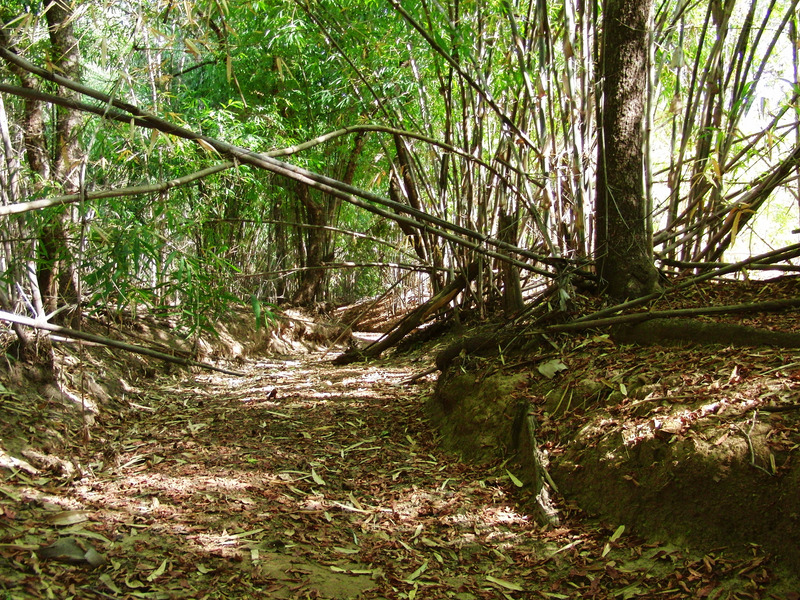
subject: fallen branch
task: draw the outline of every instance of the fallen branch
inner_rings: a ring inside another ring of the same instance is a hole
[[[796,243],[778,250],[771,251],[703,274],[680,282],[671,287],[669,291],[678,291],[715,277],[738,271],[755,263],[765,263],[771,261],[787,260],[800,256],[800,243]],[[576,319],[574,324],[597,320],[603,317],[645,304],[650,301],[664,296],[666,292],[658,291],[651,294],[615,305]]]
[[[348,364],[366,358],[376,358],[385,350],[393,346],[414,329],[430,315],[448,304],[477,276],[478,270],[477,263],[472,263],[467,270],[456,278],[436,295],[418,307],[397,324],[393,330],[376,342],[364,349],[345,353],[334,359],[334,364]]]
[[[104,346],[116,348],[129,352],[152,357],[161,360],[185,366],[194,366],[236,376],[245,377],[244,373],[232,371],[201,362],[177,357],[143,347],[84,332],[63,327],[46,322],[36,320],[0,310],[0,320],[6,321],[10,323],[22,325],[59,334],[66,337],[96,343]]]
[[[435,366],[427,369],[421,372],[415,374],[400,382],[401,385],[408,385],[416,381],[436,372],[440,370],[439,366]]]
[[[353,319],[349,322],[345,324],[345,328],[342,332],[328,347],[322,357],[324,359],[333,347],[337,344],[348,334],[352,334],[353,327],[361,318],[375,307],[384,299],[398,286],[403,283],[409,274],[408,273],[399,279],[380,296],[364,309]]]
[[[800,347],[800,334],[771,331],[724,323],[707,323],[686,319],[686,317],[717,314],[733,314],[747,312],[768,312],[800,307],[800,299],[784,299],[745,304],[656,311],[645,311],[589,320],[582,320],[525,330],[525,337],[518,334],[483,333],[460,339],[437,354],[435,361],[437,366],[422,373],[420,377],[426,375],[435,370],[445,371],[453,360],[462,353],[469,354],[492,351],[503,345],[508,349],[517,340],[526,340],[535,335],[571,332],[615,326],[615,340],[619,343],[634,343],[668,341],[691,341],[703,343],[720,343],[742,345],[773,345],[792,348]],[[651,321],[655,325],[650,331],[638,332],[630,327],[619,327],[640,325]]]
[[[581,319],[571,322],[549,326],[541,330],[542,333],[552,333],[582,330],[617,325],[640,323],[651,319],[667,319],[716,314],[733,314],[747,312],[772,312],[789,308],[800,307],[800,299],[784,299],[742,304],[666,310],[660,311],[646,311],[588,320]]]
[[[744,347],[770,346],[784,348],[800,348],[800,333],[768,330],[736,324],[721,322],[711,322],[685,318],[683,319],[653,319],[632,325],[619,326],[612,330],[612,338],[617,344],[660,345],[675,343],[694,343],[704,345],[718,345]]]

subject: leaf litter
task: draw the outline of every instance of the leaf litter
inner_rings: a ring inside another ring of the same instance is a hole
[[[118,418],[105,413],[92,439],[78,453],[81,464],[75,477],[8,466],[0,486],[0,590],[10,598],[288,598],[438,599],[529,598],[800,598],[797,594],[770,595],[765,586],[773,577],[767,556],[755,546],[750,557],[731,557],[721,550],[698,555],[673,544],[648,542],[628,532],[622,523],[598,524],[568,502],[559,507],[563,516],[560,527],[541,527],[527,514],[524,484],[506,461],[468,465],[439,446],[422,407],[432,385],[425,378],[406,385],[413,370],[409,360],[394,359],[342,368],[311,354],[300,359],[252,361],[243,365],[248,377],[179,372],[162,376],[136,392]],[[730,370],[730,380],[745,376],[748,364]],[[624,395],[618,381],[608,382]]]

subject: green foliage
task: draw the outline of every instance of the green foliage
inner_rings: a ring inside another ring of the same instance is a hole
[[[189,128],[260,153],[292,146],[347,125],[378,124],[410,130],[457,148],[460,154],[417,140],[405,139],[410,164],[401,164],[392,136],[372,132],[357,150],[351,134],[289,156],[290,162],[341,179],[352,158],[356,164],[352,184],[387,195],[391,177],[410,171],[420,208],[464,227],[496,236],[499,213],[520,215],[518,244],[563,257],[591,257],[591,203],[594,192],[596,61],[600,17],[591,4],[572,1],[400,2],[407,18],[391,2],[255,0],[236,4],[206,0],[189,3],[107,2],[82,2],[74,20],[80,34],[84,82]],[[679,217],[686,257],[704,258],[702,246],[724,222],[726,208],[747,192],[748,185],[797,143],[793,64],[797,35],[785,20],[798,3],[742,5],[723,20],[704,3],[663,2],[656,13],[654,39],[655,75],[651,131],[654,214],[665,230],[655,233],[656,242],[670,247]],[[257,328],[268,322],[269,308],[278,298],[289,299],[301,284],[310,242],[309,209],[296,185],[247,167],[240,166],[168,192],[102,200],[68,211],[70,243],[90,306],[130,309],[143,305],[178,316],[190,330],[204,329],[233,303],[251,303]],[[196,144],[104,119],[86,118],[80,131],[87,154],[86,189],[112,189],[175,179],[224,160]],[[418,261],[431,268],[456,270],[474,257],[426,233],[420,234],[422,253],[395,224],[316,192],[312,199],[324,208],[324,254],[326,262],[387,263]],[[46,65],[49,44],[38,4],[9,0],[0,10],[27,58]],[[326,270],[324,300],[348,301],[382,292],[397,272],[387,267]],[[46,197],[60,192],[57,184],[27,175],[22,196]],[[24,102],[6,101],[21,155]],[[25,236],[37,239],[47,213],[24,219]],[[52,112],[45,115],[45,138],[56,139]],[[9,268],[4,275],[9,290],[21,271]],[[11,82],[15,76],[6,69],[0,77]]]
[[[277,317],[274,311],[269,309],[275,309],[276,307],[271,304],[261,302],[255,294],[252,294],[250,299],[254,316],[255,330],[259,331],[262,325],[266,327],[269,327],[276,322]]]

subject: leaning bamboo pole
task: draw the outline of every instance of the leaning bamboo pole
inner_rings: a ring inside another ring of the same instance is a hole
[[[92,334],[77,330],[63,327],[41,320],[37,320],[0,310],[0,320],[58,334],[68,338],[86,341],[134,353],[185,366],[194,366],[236,376],[245,376],[244,373],[233,371],[190,359],[183,358],[171,355],[141,346],[130,344],[109,338]]]

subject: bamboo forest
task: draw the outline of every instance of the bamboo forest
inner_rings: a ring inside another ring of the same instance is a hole
[[[55,599],[618,599],[800,600],[800,6],[794,0],[1,0],[0,5],[0,475],[0,600]]]

